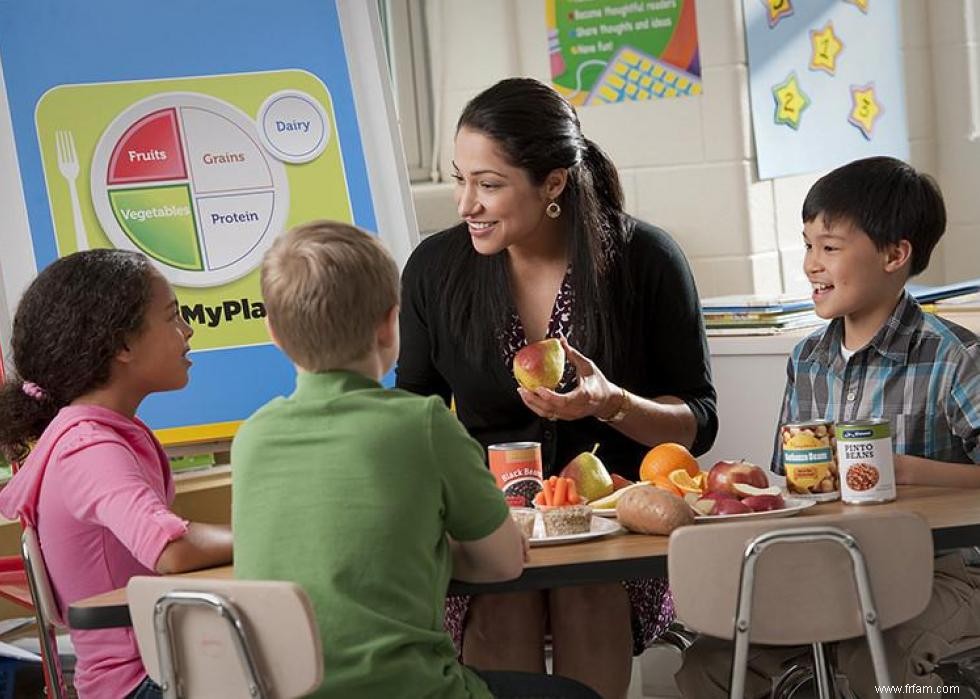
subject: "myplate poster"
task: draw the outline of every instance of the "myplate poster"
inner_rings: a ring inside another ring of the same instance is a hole
[[[338,8],[334,2],[295,2],[287,12],[254,0],[234,4],[177,2],[151,4],[101,0],[81,4],[48,2],[0,4],[0,57],[29,229],[3,246],[30,246],[36,270],[75,250],[109,247],[143,251],[176,289],[183,317],[194,327],[191,381],[184,391],[150,396],[139,413],[168,442],[228,437],[240,421],[270,398],[291,391],[294,373],[283,356],[268,342],[258,276],[260,260],[277,235],[291,226],[315,218],[335,219],[378,230]]]
[[[900,44],[899,3],[886,0],[743,0],[749,63],[751,108],[760,179],[803,173],[824,171],[858,158],[881,154],[908,159],[908,142]]]

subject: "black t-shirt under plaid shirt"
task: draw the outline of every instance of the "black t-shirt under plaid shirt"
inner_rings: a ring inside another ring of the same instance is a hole
[[[788,362],[786,387],[779,424],[817,419],[836,422],[882,416],[890,420],[895,452],[946,462],[980,463],[980,341],[974,333],[940,317],[925,313],[909,294],[904,291],[891,315],[872,340],[845,362],[840,350],[843,337],[843,319],[835,319],[824,329],[814,333],[796,346]],[[783,474],[781,446],[777,431],[771,469]]]

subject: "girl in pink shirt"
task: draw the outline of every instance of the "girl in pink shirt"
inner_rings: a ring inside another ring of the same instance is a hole
[[[24,464],[0,493],[0,513],[9,518],[20,517],[36,528],[58,606],[62,611],[76,600],[123,587],[132,575],[167,574],[230,562],[232,545],[230,527],[186,522],[168,509],[175,493],[167,457],[155,436],[134,414],[143,399],[152,392],[181,389],[188,382],[190,328],[183,320],[172,288],[141,253],[100,249],[71,254],[44,269],[24,293],[15,315],[12,340],[14,376],[0,388],[0,447],[8,458]],[[79,697],[147,699],[160,696],[160,690],[146,675],[131,628],[70,632],[77,656],[75,684]]]

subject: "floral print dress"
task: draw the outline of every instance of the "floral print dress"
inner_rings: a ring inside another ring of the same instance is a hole
[[[634,655],[639,655],[657,639],[675,619],[673,602],[665,578],[622,581],[630,600]],[[547,337],[572,337],[571,308],[573,298],[569,269],[558,293],[550,318],[547,333]],[[462,640],[471,597],[467,595],[447,595],[444,623],[446,631],[451,635],[458,654],[462,654]],[[528,343],[519,315],[515,311],[502,337],[504,350],[502,359],[508,367],[512,365],[515,353]],[[569,364],[557,390],[564,391],[571,387],[575,379],[574,368]]]

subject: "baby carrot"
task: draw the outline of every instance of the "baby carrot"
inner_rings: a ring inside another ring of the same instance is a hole
[[[567,493],[567,487],[568,479],[563,477],[557,478],[554,494],[554,504],[558,506],[563,506],[569,504],[566,497]]]
[[[534,498],[534,503],[538,505],[546,505],[545,498],[543,490],[537,493]]]
[[[543,489],[545,504],[549,506],[553,505],[553,485],[550,480],[543,481]]]
[[[567,479],[568,481],[567,486],[568,498],[569,504],[573,505],[577,505],[580,501],[580,497],[577,492],[575,481],[571,479]]]

